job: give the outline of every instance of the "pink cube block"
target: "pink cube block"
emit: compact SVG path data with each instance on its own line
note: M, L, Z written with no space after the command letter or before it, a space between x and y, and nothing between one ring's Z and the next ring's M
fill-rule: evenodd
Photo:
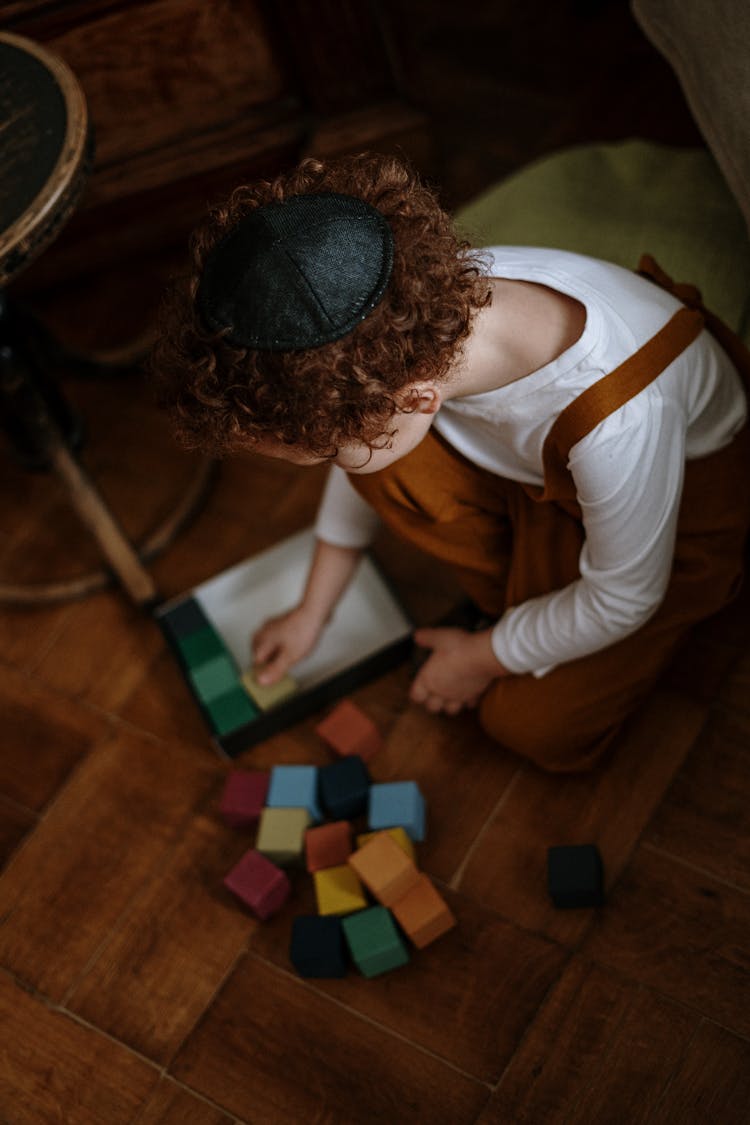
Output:
M281 909L289 896L291 888L289 880L285 873L269 860L254 849L245 853L238 863L224 879L224 885L246 904L260 920L266 920Z
M257 823L266 800L270 777L269 772L233 770L229 773L224 789L219 808L220 813L225 822L232 827L237 828L252 827Z

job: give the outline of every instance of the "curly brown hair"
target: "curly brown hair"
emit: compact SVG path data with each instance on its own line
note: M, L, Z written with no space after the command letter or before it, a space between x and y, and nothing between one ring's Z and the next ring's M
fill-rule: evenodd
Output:
M433 192L406 163L392 156L366 153L325 162L310 158L274 180L238 187L225 204L211 209L204 224L190 236L191 272L173 282L162 304L157 338L148 364L162 405L170 411L178 439L185 445L218 455L270 439L318 457L332 458L341 444L362 442L373 449L386 438L389 423L396 411L414 409L406 388L416 380L444 380L470 331L475 312L491 300L479 253L460 239ZM195 302L204 262L212 247L253 208L296 195L326 192L348 194L362 198L386 216L394 237L394 266L384 295L373 311L347 336L323 346L302 351L275 352L236 347L202 325Z

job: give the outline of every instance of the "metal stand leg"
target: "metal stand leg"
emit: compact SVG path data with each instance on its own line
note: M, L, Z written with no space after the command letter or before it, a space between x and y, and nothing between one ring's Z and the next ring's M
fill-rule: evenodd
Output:
M27 468L52 470L62 482L79 517L96 539L113 573L136 605L149 608L160 599L152 578L143 565L142 556L158 553L195 511L206 493L212 470L211 461L203 461L195 480L173 515L154 532L141 552L135 549L110 511L96 487L70 449L80 441L80 424L55 384L40 367L17 333L4 295L0 291L0 422L5 430L12 450ZM49 583L36 587L0 586L0 601L31 604L79 596L107 584L111 577L106 571L65 583Z

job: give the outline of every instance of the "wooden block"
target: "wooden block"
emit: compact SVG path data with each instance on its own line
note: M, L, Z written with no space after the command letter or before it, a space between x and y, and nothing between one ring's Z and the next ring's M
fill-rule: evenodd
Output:
M424 799L415 781L406 781L372 785L369 794L368 817L368 827L372 830L384 829L399 826L403 827L413 841L419 842L424 840L426 828L426 815Z
M243 673L241 680L243 685L250 696L260 709L264 711L276 706L295 693L299 689L296 681L290 676L285 676L275 684L269 685L260 684L257 680L253 669L249 669Z
M319 772L319 793L322 806L328 816L337 820L354 818L367 810L371 780L363 760L359 756L354 755L341 759L321 768Z
M188 673L197 693L204 703L208 703L238 686L238 678L236 669L230 657L224 653L211 659L197 667L191 668Z
M456 919L445 901L440 895L426 875L421 874L405 895L392 905L391 910L404 931L418 948L423 948L453 927L456 923Z
M290 892L290 884L286 874L267 858L254 849L250 849L224 879L224 885L253 910L258 918L265 920L280 910L287 900Z
M356 837L356 843L357 847L361 847L371 839L382 832L386 833L393 838L395 842L399 845L408 857L414 862L416 861L416 852L413 844L410 838L404 829L400 827L396 827L362 834Z
M219 806L219 813L227 824L235 828L245 828L254 826L258 821L266 801L269 784L269 773L262 771L231 770L227 778Z
M368 905L361 883L355 873L346 863L340 866L314 872L313 876L318 912L322 915L334 914L345 915L364 908Z
M385 907L378 905L343 919L342 924L347 942L354 961L364 976L370 978L404 965L409 962L409 954L399 935L390 912Z
M258 711L242 687L238 683L227 692L204 704L209 715L212 726L219 735L227 734L253 721L258 716Z
M559 908L572 908L600 906L604 901L604 876L602 860L598 849L594 844L584 845L554 846L548 849L548 890L555 906Z
M295 864L301 861L304 848L304 835L310 824L309 812L303 808L266 808L261 813L256 841L257 850L274 862L282 865Z
M336 753L342 756L357 755L366 761L382 748L383 740L375 724L355 704L348 700L344 700L316 727L316 731Z
M184 660L191 668L197 667L226 652L226 648L222 640L213 628L208 625L195 632L177 637L177 644Z
M352 850L351 842L352 832L351 825L346 821L337 821L308 829L305 836L306 861L307 871L312 872L345 864Z
M269 808L306 808L312 821L321 821L323 817L317 799L319 780L319 772L317 767L308 765L279 765L271 769L270 782L266 803Z
M340 978L345 976L347 971L347 949L340 918L332 915L324 916L297 916L293 922L290 949L290 959L295 969L301 976L311 978Z
M378 833L360 849L349 856L348 863L371 893L383 906L390 906L404 896L419 879L419 871L403 850L386 832Z

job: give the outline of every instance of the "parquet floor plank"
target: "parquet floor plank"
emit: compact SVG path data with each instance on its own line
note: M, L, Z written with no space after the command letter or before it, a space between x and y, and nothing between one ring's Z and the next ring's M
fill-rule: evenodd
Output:
M329 1125L368 1125L385 1121L408 1125L468 1125L474 1121L487 1100L490 1089L377 1024L351 1013L317 991L251 955L241 962L208 1013L176 1057L169 1072L195 1090L255 1125L279 1125L283 1122L317 1121ZM392 987L393 978L383 978L380 988Z
M515 927L491 911L437 884L457 918L457 926L424 950L410 949L410 965L381 979L366 980L353 968L344 980L314 981L316 989L345 1007L360 1014L488 1084L497 1082L549 989L554 983L568 956L560 946ZM288 953L293 919L296 915L316 912L311 877L301 874L295 881L293 898L283 913L251 933L250 950L283 970L291 971Z
M539 1012L539 1016L501 1080L477 1125L607 1125L643 1125L651 1120L651 1110L665 1092L701 1018L576 955Z
M88 756L61 792L30 839L12 859L0 879L0 900L3 904L0 932L0 964L58 1003L81 977L123 914L157 872L194 808L204 800L216 773L211 757L178 745L160 742L123 730Z
M644 836L644 841L705 871L719 879L734 883L750 893L750 757L747 750L750 739L750 714L717 712L711 719L665 797Z
M605 908L597 916L581 948L584 954L671 998L689 1006L737 1034L750 1037L750 894L657 851L645 843L637 851Z
M0 1069L0 1117L11 1125L131 1125L139 1108L149 1096L158 1081L159 1073L155 1067L93 1028L81 1025L64 1012L54 1010L19 986L5 972L0 972L0 1024L3 1028L2 1065Z
M465 895L486 904L517 923L572 946L579 941L591 922L591 910L558 911L553 906L546 892L547 849L556 844L597 843L604 860L606 886L613 887L648 821L688 753L706 719L706 707L662 688L655 693L619 740L611 756L599 768L582 775L550 775L531 767L524 767L502 805L481 838L455 884Z
M79 763L98 745L111 734L111 722L104 717L84 708L13 669L6 669L0 677L0 709L3 719L3 751L0 757L0 794L36 813L42 811Z

